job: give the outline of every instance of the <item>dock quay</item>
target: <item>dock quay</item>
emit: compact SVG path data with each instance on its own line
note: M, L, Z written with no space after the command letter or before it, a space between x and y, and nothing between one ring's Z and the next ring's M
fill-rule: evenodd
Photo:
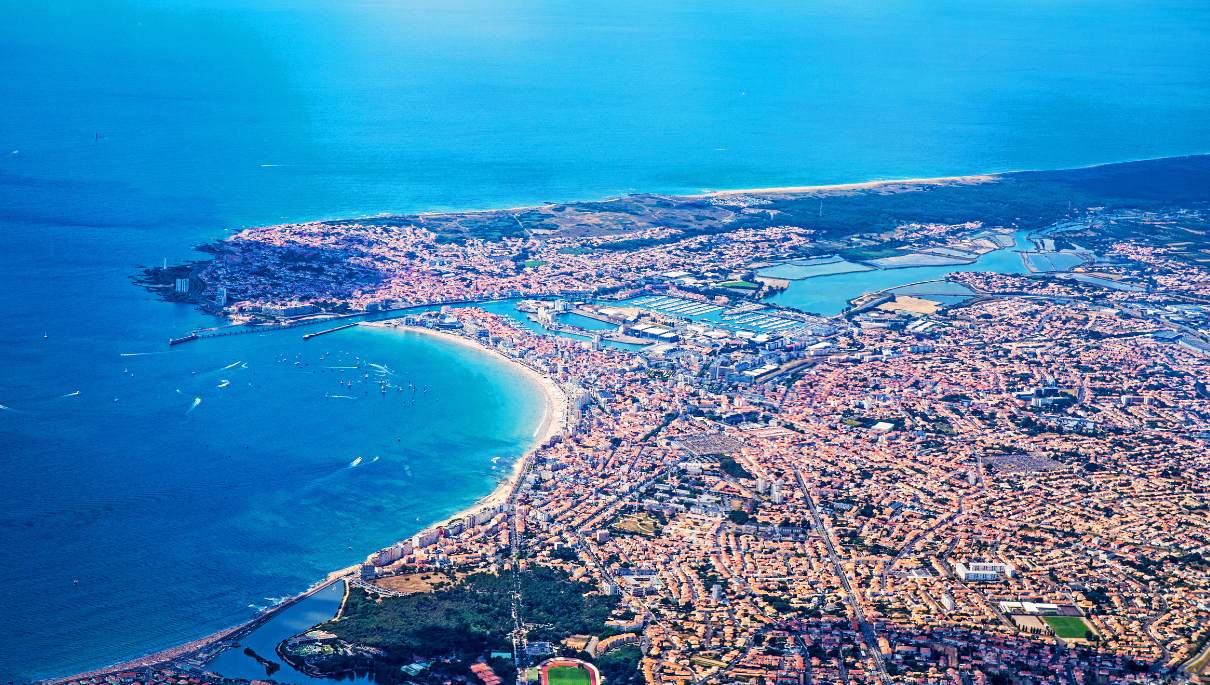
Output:
M580 316L602 322L614 325L621 325L622 321L613 317L608 316L588 307L579 306L572 309L571 312Z
M540 326L547 331L579 336L587 338L591 338L595 332L566 324L555 322L546 322L540 321L538 317L533 315L528 315L527 318L532 322Z
M651 345L654 341L650 339L637 337L624 334L614 333L610 333L602 336L604 340L619 343L644 346Z
M591 339L595 336L599 336L604 340L617 343L646 346L652 344L653 340L632 336L614 331L597 331L585 329L570 325L556 322L543 322L533 315L528 315L528 319L550 332L576 336L587 339Z

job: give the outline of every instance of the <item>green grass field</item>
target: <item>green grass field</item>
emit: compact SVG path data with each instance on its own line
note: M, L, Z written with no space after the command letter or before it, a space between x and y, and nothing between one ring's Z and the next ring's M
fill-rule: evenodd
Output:
M1065 616L1043 616L1042 618L1055 632L1058 637L1063 638L1084 638L1089 629L1087 625L1081 617Z
M548 669L547 674L549 685L590 685L591 681L588 671L578 667L568 666L558 666Z

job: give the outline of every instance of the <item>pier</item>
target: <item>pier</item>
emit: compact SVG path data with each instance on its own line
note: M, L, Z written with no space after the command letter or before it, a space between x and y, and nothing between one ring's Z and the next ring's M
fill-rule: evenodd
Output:
M472 306L516 299L515 297L456 298L378 310L337 313L324 312L305 315L299 318L281 320L274 323L251 323L231 324L209 328L197 329L184 336L170 339L169 345L173 346L194 340L261 333L268 333L325 322L345 321L349 323L302 336L306 340L316 336L342 330L363 321L377 321L398 318L411 313L436 310L442 307L457 307ZM602 336L607 340L636 344L648 344L646 340L634 339L614 333ZM556 299L561 297L586 295L580 292L547 295L540 299ZM586 317L611 323L617 323L599 314ZM597 331L577 331L568 331L589 338Z
M303 340L308 340L312 338L350 328L359 325L361 322L352 322L319 331L305 334L302 336Z

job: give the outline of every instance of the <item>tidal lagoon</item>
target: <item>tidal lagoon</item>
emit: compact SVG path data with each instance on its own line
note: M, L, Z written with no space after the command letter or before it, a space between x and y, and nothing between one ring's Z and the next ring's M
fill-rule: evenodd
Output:
M1028 273L1020 252L1031 249L1026 232L1019 231L1013 234L1014 245L983 254L971 263L939 266L916 266L882 269L866 269L819 275L792 281L787 289L769 299L770 303L828 316L837 314L844 310L851 299L866 293L888 290L914 283L943 279L951 273L978 271L988 271L1002 273Z

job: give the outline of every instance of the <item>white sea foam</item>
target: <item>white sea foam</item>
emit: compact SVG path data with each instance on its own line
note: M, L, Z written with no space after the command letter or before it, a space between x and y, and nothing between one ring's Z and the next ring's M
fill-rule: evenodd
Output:
M542 419L532 433L532 438L537 438L543 429L547 427L547 423L550 419L549 415L551 410L548 406L544 413Z

